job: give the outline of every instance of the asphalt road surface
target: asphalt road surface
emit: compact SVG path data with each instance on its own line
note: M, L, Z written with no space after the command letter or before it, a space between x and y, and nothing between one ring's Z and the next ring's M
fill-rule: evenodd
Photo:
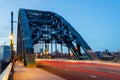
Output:
M66 79L67 80L120 80L120 67L118 66L113 65L115 66L113 66L101 64L87 63L81 62L77 63L71 62L59 61L49 60L45 61L47 60L37 60L36 62L38 67L48 71L49 72L50 72L57 75L62 77Z

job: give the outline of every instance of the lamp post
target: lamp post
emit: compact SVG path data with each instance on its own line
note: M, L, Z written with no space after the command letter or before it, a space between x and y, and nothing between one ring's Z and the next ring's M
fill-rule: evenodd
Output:
M13 63L14 57L14 41L13 28L13 12L11 12L11 27L10 40L11 52L11 59Z
M11 27L10 40L11 53L11 61L13 64L11 71L11 80L13 80L14 67L14 41L13 28L13 12L11 12Z

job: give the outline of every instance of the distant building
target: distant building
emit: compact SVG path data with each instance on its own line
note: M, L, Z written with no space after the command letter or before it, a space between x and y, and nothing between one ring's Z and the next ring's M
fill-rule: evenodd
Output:
M10 50L10 46L5 45L1 45L0 48L0 59L2 60L6 60L10 59L11 55Z
M96 51L95 53L97 56L99 58L104 56L102 51Z

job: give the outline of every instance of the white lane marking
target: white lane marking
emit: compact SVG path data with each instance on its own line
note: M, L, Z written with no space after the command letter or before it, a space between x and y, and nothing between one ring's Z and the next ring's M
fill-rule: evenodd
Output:
M120 73L116 72L108 71L108 73L119 74L120 76Z
M92 68L96 68L98 67L90 66L85 66L84 67Z
M89 75L89 77L96 78L98 77L94 75Z
M91 68L87 68L85 67L81 69L87 69L96 71L100 71L97 69Z

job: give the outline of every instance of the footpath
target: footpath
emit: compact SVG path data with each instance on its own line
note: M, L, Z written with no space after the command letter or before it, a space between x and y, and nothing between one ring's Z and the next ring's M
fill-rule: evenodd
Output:
M14 71L13 80L66 80L63 78L58 76L46 71L39 68L28 68L24 67L22 63L20 62L18 62L14 64Z

